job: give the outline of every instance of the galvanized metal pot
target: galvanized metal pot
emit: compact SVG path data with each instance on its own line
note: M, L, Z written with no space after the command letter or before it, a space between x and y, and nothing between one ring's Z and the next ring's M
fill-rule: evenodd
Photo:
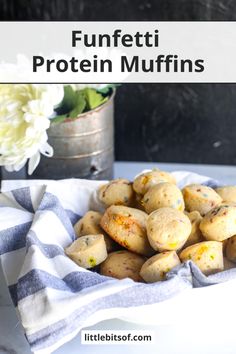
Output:
M57 124L52 124L48 131L49 143L54 148L54 154L52 158L43 157L39 165L34 173L34 178L46 178L59 179L71 177L94 179L107 179L112 178L113 173L114 151L114 134L113 130L114 124L114 99L115 93L113 93L109 100L105 104L91 111L79 115L77 119Z
M113 175L114 149L114 101L115 91L107 102L101 106L88 112L79 115L77 119L56 124L52 124L47 132L49 138L48 142L53 147L54 151L53 157L49 158L42 156L40 163L34 172L32 176L27 176L26 170L15 173L2 172L2 177L10 179L21 178L54 179L61 179L74 177L78 178L97 179L110 179Z

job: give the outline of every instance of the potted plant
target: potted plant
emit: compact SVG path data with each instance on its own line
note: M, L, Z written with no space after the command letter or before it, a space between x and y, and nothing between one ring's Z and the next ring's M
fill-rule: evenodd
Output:
M48 178L58 179L72 177L99 179L111 178L114 157L113 126L113 117L114 113L113 106L115 91L115 85L92 85L22 84L0 85L0 166L2 166L2 178Z

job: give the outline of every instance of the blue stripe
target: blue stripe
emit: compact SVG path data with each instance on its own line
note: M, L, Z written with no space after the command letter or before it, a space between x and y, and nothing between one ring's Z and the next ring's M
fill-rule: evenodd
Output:
M25 275L18 279L18 284L13 285L9 288L11 288L11 294L13 294L13 298L17 298L18 302L26 297L34 294L43 289L48 288L56 289L62 291L67 291L72 293L76 293L109 280L109 278L92 272L74 272L70 273L62 279L59 278L50 274L45 271L37 269L33 269Z
M5 253L14 251L21 248L25 247L26 241L26 236L28 232L30 229L32 222L28 222L23 224L14 226L14 227L4 230L0 232L0 255L4 254Z
M64 255L64 251L62 247L52 244L46 244L40 241L37 237L34 231L30 230L27 236L26 241L26 246L27 252L30 246L36 245L40 250L43 255L48 258L53 258L59 255Z
M73 226L69 218L67 213L63 208L60 203L58 198L54 195L51 194L47 192L46 191L39 205L37 210L40 211L51 211L60 219L72 240L75 240L75 234Z
M66 209L66 212L73 226L76 222L77 222L83 217L79 215L68 209Z
M23 188L17 189L12 191L12 193L15 199L23 208L32 213L34 213L34 209L32 203L30 191L30 188L28 187Z
M12 300L15 307L16 307L18 302L17 301L17 284L12 285L8 286L8 287L10 294Z
M159 282L151 284L141 284L133 283L135 285L119 292L93 301L82 307L66 318L32 335L28 335L27 338L33 351L46 348L54 344L69 334L82 327L87 318L99 310L113 308L123 308L134 307L157 303L172 297L182 291L191 288L191 283L184 280L177 276L164 282Z
M202 185L205 185L214 189L219 187L223 184L221 184L216 180L211 179L206 182L202 183Z

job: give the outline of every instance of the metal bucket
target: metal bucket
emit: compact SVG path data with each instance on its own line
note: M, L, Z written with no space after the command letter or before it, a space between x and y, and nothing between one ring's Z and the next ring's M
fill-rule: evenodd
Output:
M31 177L43 179L45 178L56 179L60 179L74 177L92 179L110 179L113 175L114 149L114 99L115 93L113 93L109 100L101 106L93 110L80 115L76 120L56 124L52 124L48 131L49 143L54 148L54 154L52 158L42 157L39 165Z
M32 176L27 175L27 166L18 172L8 172L3 168L0 169L0 179L24 179L28 178L47 179L61 179L73 177L91 179L111 179L113 175L114 149L114 101L115 91L107 102L101 106L93 110L80 115L75 120L51 125L47 132L49 137L48 141L54 150L54 155L50 158L42 156L39 164L34 172Z

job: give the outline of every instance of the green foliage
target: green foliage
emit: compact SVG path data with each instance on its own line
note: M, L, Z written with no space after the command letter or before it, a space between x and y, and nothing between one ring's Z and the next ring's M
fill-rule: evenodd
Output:
M87 112L100 106L106 102L109 98L112 91L117 85L108 85L103 89L98 91L92 88L86 88L82 90L75 90L69 85L64 86L64 98L59 106L56 110L56 116L50 120L54 123L60 123L68 119L75 119L82 113Z
M103 88L97 90L97 92L101 93L105 95L109 94L110 92L115 90L116 88L120 86L120 84L109 84Z
M94 109L99 106L106 102L108 99L108 97L104 97L102 94L91 88L87 88L81 91L84 96L85 100L86 100L87 108L88 111Z

